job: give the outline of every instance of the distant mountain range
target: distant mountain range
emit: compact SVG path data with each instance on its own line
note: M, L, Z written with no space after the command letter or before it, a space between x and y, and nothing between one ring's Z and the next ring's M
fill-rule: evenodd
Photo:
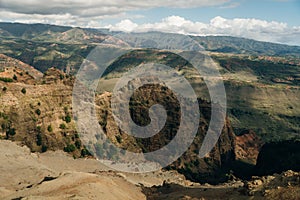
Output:
M10 23L1 22L0 25L0 36L1 40L5 38L28 40L38 42L55 42L67 44L90 44L101 43L106 35L116 33L110 32L106 29L93 29L52 25L44 24L32 24ZM257 41L249 39L226 36L192 36L192 38L199 42L204 47L209 51L226 53L249 54L277 56L291 55L296 56L300 56L300 46L293 46ZM165 32L160 34L166 34Z

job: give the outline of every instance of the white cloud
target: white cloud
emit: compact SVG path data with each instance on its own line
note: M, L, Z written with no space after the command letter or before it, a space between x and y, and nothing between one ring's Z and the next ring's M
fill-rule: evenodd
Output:
M232 36L249 38L257 40L272 42L292 44L296 45L300 45L300 27L289 27L286 23L282 23L274 21L267 21L256 19L244 19L240 18L230 19L226 19L219 16L212 19L209 23L195 22L188 20L178 16L170 16L156 23L149 23L138 25L129 20L126 20L126 23L132 32L138 32L157 31L175 33L197 35L227 35ZM118 31L124 30L125 21L122 22L111 27L111 30Z
M18 0L1 0L0 4L0 8L4 10L17 13L30 14L41 14L45 15L54 14L60 14L69 13L73 15L84 17L98 16L103 15L112 15L121 13L132 10L162 7L189 8L194 7L216 6L222 5L231 1L231 0L167 0L162 1L160 0L137 0L108 0L63 0L65 1L57 0L47 0L47 2L39 0L26 0L21 2Z
M136 30L136 29L138 26L138 24L134 23L130 20L126 19L128 20L123 20L119 23L118 23L114 26L113 26L109 29L112 31L116 31L131 32L135 30Z
M20 2L20 0L0 0L0 19L3 21L7 21L29 23L47 23L61 25L88 27L100 27L102 19L119 18L125 19L126 18L133 19L141 16L128 15L128 11L163 7L190 8L192 7L221 6L231 2L231 0L163 0L165 1L157 0L112 0L56 0L49 0L45 1L41 0L25 0Z

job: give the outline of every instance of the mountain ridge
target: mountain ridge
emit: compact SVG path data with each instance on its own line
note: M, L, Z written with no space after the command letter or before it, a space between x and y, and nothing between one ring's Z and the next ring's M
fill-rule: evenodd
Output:
M265 46L269 47L275 52L269 52L278 54L281 51L285 54L290 53L300 54L300 46L260 41L252 39L240 37L226 36L214 36L210 35L206 36L193 36L191 35L189 36L195 39L208 50L213 51L219 51L224 52L235 49L233 46L226 47L222 46L218 48L211 48L211 45L218 46L220 41L224 42L227 46L231 43L233 43L235 47L241 42L245 43L244 48L247 50L252 43L255 47L248 49L248 53L252 51L257 53L261 53L259 51L255 51L256 48ZM63 26L48 24L44 24L40 23L32 24L17 23L7 22L0 22L0 28L5 34L10 33L11 36L16 37L23 37L29 39L34 39L35 35L43 33L47 31L51 31L54 33L65 32L74 29L82 30L91 34L115 35L123 32L112 32L107 29L99 28L85 28L79 27ZM171 34L173 33L168 33L153 31L154 32L162 34ZM264 47L262 53L267 52L266 47ZM277 48L282 50L278 51L279 52L275 51ZM0 32L0 37L4 34ZM296 51L292 50L296 48Z

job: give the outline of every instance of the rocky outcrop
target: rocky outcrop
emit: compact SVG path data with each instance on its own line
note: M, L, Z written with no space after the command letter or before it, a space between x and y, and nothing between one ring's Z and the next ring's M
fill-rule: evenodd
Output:
M72 115L72 88L73 78L68 76L55 68L50 68L41 80L31 79L35 82L31 85L19 82L7 83L0 83L0 86L6 87L6 91L1 91L0 108L1 115L0 119L2 138L9 139L15 141L21 141L21 143L26 145L34 152L44 152L48 150L64 150L71 153L76 157L89 155L82 143L77 133ZM151 152L161 148L170 142L175 136L180 123L180 106L172 91L164 87L155 85L146 85L145 87L135 92L130 103L130 110L132 118L137 124L146 125L149 121L148 111L152 104L160 104L166 107L168 116L165 126L159 133L152 137L143 139L133 137L120 129L115 122L110 109L110 93L104 93L95 97L99 122L102 126L106 134L115 145L121 147L126 150L137 152ZM209 123L211 110L210 103L199 99L198 101L201 113L201 117L199 120L199 127L197 135L187 152L171 165L167 168L177 170L193 181L217 183L221 180L225 181L227 177L224 175L228 172L230 164L235 160L234 148L234 135L228 120L225 125L220 139L211 153L204 158L200 159L198 153L206 133ZM22 91L24 87L25 92Z
M261 148L262 147L264 143L263 142L256 134L256 133L251 130L247 130L243 132L242 133L242 134L238 136L236 136L235 151L235 153L236 159L242 161L255 165L256 163L257 158Z
M83 148L76 132L72 117L71 99L72 95L72 77L68 77L58 70L54 69L50 69L48 73L38 80L32 77L26 82L22 82L23 78L28 74L20 68L13 68L18 75L17 79L12 82L0 82L1 93L0 104L0 123L1 127L0 132L2 138L20 142L28 146L34 152L43 152L49 150L65 149L66 151L73 152L76 156L80 156ZM10 69L0 72L0 75L8 73ZM56 80L51 83L50 80ZM19 75L23 72L23 76Z
M180 121L180 107L173 93L168 89L161 86L153 85L147 85L133 94L130 104L132 118L137 124L144 125L150 122L148 114L148 110L151 105L158 103L166 108L168 114L167 121L164 128L157 134L151 138L141 139L137 139L127 134L120 130L114 121L109 105L111 96L110 93L106 93L98 97L97 104L102 106L99 107L98 114L100 121L99 123L103 126L106 133L113 142L118 146L131 151L138 152L152 152L164 146L170 142L176 134ZM220 137L214 149L204 158L199 158L198 155L200 149L208 127L211 110L210 103L199 99L198 101L201 113L201 117L199 120L199 126L197 135L187 152L182 155L179 159L166 168L177 170L191 180L198 182L204 182L217 183L221 181L226 181L228 177L226 175L229 171L231 165L235 159L235 136L228 120L227 120Z
M298 200L299 198L300 189L299 185L300 175L298 172L294 172L289 170L280 174L275 174L271 176L255 177L248 181L243 181L238 180L214 186L208 184L200 185L195 185L187 187L179 184L171 183L167 183L161 186L155 186L148 188L143 188L144 192L149 200L164 199L176 200L179 199L183 200L196 199L221 200L226 199L238 200L243 199L255 199L278 200L286 199L291 200Z
M300 173L290 170L280 174L276 174L267 176L259 177L252 177L252 180L249 181L245 183L244 187L244 191L247 195L256 197L257 198L261 197L260 198L264 197L266 199L298 199L300 190L299 186L300 182Z

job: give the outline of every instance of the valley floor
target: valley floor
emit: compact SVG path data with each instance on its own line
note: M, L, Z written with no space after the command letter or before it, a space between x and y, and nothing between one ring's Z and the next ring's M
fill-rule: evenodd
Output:
M74 159L65 153L60 151L41 154L31 153L27 147L22 147L10 141L0 140L0 199L95 199L116 200L120 199L124 200L163 199L268 199L300 199L300 174L295 172L289 171L278 175L263 177L256 177L251 181L232 180L230 183L214 186L207 184L202 185L188 181L181 175L174 171L164 171L142 174L130 174L111 171L97 161L92 159Z

